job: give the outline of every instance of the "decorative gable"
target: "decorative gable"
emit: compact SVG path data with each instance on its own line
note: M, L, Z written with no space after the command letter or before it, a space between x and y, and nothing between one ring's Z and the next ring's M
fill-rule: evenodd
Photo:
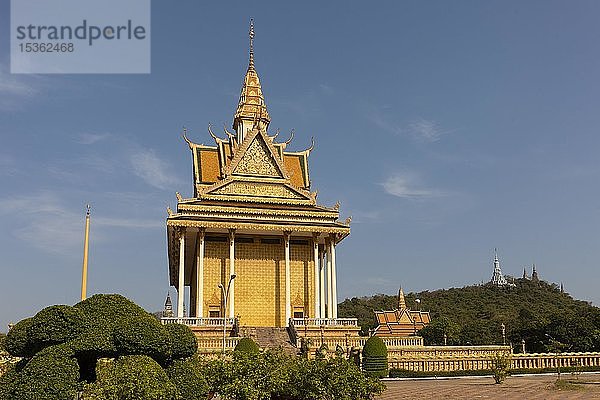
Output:
M250 176L288 180L288 175L284 167L273 146L267 136L266 132L256 129L248 134L236 150L233 158L227 170L225 175Z
M256 135L231 173L237 175L252 175L284 178L283 173L279 167L272 153L261 135Z

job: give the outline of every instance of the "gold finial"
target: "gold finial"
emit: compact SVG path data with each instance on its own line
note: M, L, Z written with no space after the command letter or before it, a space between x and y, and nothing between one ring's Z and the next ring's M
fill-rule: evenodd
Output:
M250 40L250 61L249 63L251 67L254 67L254 58L253 41L255 36L254 25L254 21L252 17L250 20L249 38Z
M191 150L193 146L193 144L192 143L187 136L188 129L184 126L183 128L183 132L182 136L185 141L188 145Z
M87 204L86 207L86 216L90 216L91 207L90 204Z

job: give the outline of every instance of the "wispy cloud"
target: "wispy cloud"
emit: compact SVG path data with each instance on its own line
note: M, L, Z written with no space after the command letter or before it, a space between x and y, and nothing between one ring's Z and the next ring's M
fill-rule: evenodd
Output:
M438 141L444 135L454 130L443 129L437 121L430 119L419 118L407 123L400 123L394 120L394 118L382 113L381 110L373 109L367 116L374 125L380 129L391 134L401 136L409 136L415 140L420 142L431 143Z
M446 194L441 191L429 188L423 185L418 175L411 172L399 172L389 176L381 185L386 193L398 197L408 199L420 199L444 196Z
M168 164L157 156L153 150L144 149L137 152L132 155L130 160L135 174L149 184L160 189L166 189L175 186L180 182L175 176L170 173Z
M395 135L402 135L403 131L402 127L398 124L391 122L389 118L385 117L382 113L377 110L373 110L368 116L369 120L382 130Z
M418 119L418 120L411 122L408 127L408 130L413 137L418 140L428 142L435 142L439 140L442 135L451 132L448 130L443 130L436 121L424 119Z
M81 133L75 137L75 141L80 144L87 145L91 145L108 138L111 136L109 133L103 133L99 134L95 133Z
M0 214L11 215L17 226L12 232L15 237L45 251L62 254L71 254L81 247L83 239L84 212L77 213L67 207L63 198L55 192L45 191L34 195L30 195L0 198ZM139 219L93 216L93 224L100 228L110 228L141 229L158 228L162 226L162 221L151 219ZM109 236L105 230L99 229L94 232L95 239L101 241Z
M164 227L164 221L160 220L147 220L141 219L119 218L114 218L98 217L94 219L94 224L100 226L115 227L137 229L156 228L160 228Z

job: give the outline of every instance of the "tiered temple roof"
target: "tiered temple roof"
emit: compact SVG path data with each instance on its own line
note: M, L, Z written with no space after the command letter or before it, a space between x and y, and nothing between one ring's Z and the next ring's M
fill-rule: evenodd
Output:
M184 199L179 193L176 213L170 210L167 222L170 280L175 285L179 260L177 238L178 228L199 228L227 234L228 230L235 229L237 234L264 232L278 235L287 232L312 239L314 235L321 235L319 241L324 241L325 236L330 237L337 243L350 234L350 217L344 221L339 221L339 203L332 207L317 205L317 193L311 190L308 161L309 156L314 147L314 139L309 147L301 151L287 151L295 132L286 141L278 141L279 130L271 136L268 132L270 119L259 78L254 63L253 39L254 32L251 26L250 58L233 123L234 133L223 127L223 134L218 136L209 124L208 131L215 144L205 145L191 141L185 128L183 136L192 153L193 167L193 197ZM192 265L193 250L186 254L186 264Z
M419 311L414 311L407 308L404 295L401 287L398 294L398 308L391 311L374 311L378 325L374 331L374 335L379 336L396 336L403 337L416 335L418 331L430 323L430 316L429 312Z

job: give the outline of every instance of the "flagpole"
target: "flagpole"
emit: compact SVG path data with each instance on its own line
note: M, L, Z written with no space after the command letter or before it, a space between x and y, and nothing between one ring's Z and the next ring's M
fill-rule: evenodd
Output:
M87 274L88 264L89 242L90 216L90 206L88 203L87 207L85 227L84 249L83 258L82 276L81 291L81 299L82 301L86 299L87 285Z

